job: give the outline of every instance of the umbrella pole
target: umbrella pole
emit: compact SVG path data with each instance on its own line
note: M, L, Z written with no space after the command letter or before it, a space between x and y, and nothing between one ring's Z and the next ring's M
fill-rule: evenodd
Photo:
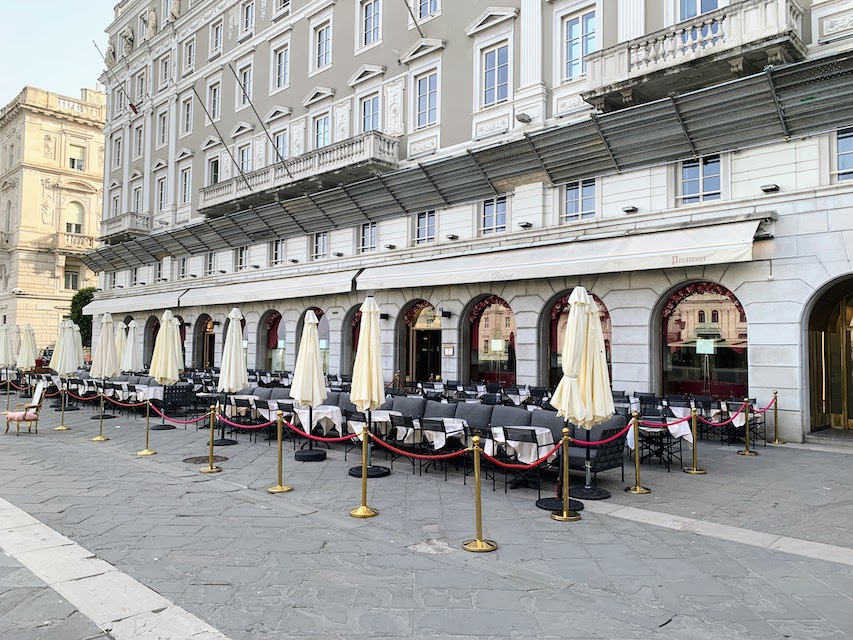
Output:
M149 456L156 455L156 451L150 450L149 445L150 419L150 410L151 404L150 400L146 400L146 422L145 445L145 449L137 453L137 456L144 457Z
M100 393L100 402L99 413L100 417L99 424L99 435L92 439L93 442L103 442L109 440L109 438L103 436L104 400L104 393Z
M282 460L283 454L282 450L283 428L283 411L277 410L277 454L278 458L277 463L277 484L267 489L267 493L274 494L283 493L292 491L292 487L283 484L282 471Z
M570 495L574 498L589 500L597 500L610 498L611 494L606 490L599 487L593 486L592 479L590 452L590 447L586 445L585 474L585 485L582 487L573 487ZM589 429L583 429L586 433L586 441L590 443L591 437L591 433Z
M552 519L559 521L573 522L581 520L581 516L575 511L570 510L569 493L569 465L568 461L569 449L569 429L565 426L562 431L563 435L562 444L562 511L556 511L551 514Z
M6 412L9 413L10 394L10 390L11 382L9 378L9 373L7 368L6 371Z
M69 427L64 425L65 405L65 393L64 384L60 377L60 390L61 418L61 422L60 426L54 428L54 430L61 431L71 430Z
M362 488L361 505L348 513L355 518L368 518L376 516L379 512L367 505L367 487L368 469L369 425L364 425L362 432Z
M368 464L367 471L368 477L372 479L386 477L391 474L391 468L381 465L373 465L372 455L374 448L371 441L368 445ZM360 477L362 471L360 467L351 467L347 473L352 477ZM367 428L372 434L372 411L368 408L367 415Z
M309 447L307 450L301 449L295 453L294 458L298 461L309 461L316 462L325 460L327 455L324 449L313 449L313 440L309 437ZM309 404L308 420L308 424L305 429L305 433L310 435L313 430L313 407Z

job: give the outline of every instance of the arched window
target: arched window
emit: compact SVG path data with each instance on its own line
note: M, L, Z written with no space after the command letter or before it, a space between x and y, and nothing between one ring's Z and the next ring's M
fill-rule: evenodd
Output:
M67 205L65 216L65 233L83 234L84 212L83 206L76 202L72 202Z
M548 354L548 383L551 388L555 387L563 376L562 365L562 350L570 307L569 302L571 291L567 291L557 299L550 311L550 322L548 334L548 343L549 347ZM591 297L597 305L605 344L605 351L608 367L608 371L612 379L611 353L612 333L612 325L609 311L602 300L594 294L590 293Z
M152 315L148 319L145 325L143 337L143 364L146 368L150 365L154 350L157 335L160 328L160 322L158 318Z
M475 304L471 310L468 317L471 327L468 347L470 360L469 377L470 381L497 382L507 387L516 383L516 322L514 313L507 302L501 298L493 295L484 298Z
M398 334L400 338L398 344L402 349L402 372L408 381L429 381L441 377L441 317L438 310L428 301L422 299L413 301L404 306L401 320L398 320Z
M328 374L329 369L330 347L330 334L331 334L329 321L323 310L317 307L310 307L309 310L313 310L318 319L318 332L319 348L322 367L324 374ZM305 313L303 315L298 326L298 332L297 349L298 349L304 326Z
M193 334L193 360L192 364L193 368L207 369L214 367L215 343L215 335L213 321L209 315L205 314L201 314L196 321Z
M279 372L284 370L285 342L284 324L282 320L282 316L277 310L269 310L262 316L258 326L257 355L257 367L263 370Z
M711 315L711 322L714 323L719 323L719 318L720 318L718 310L712 310Z
M706 314L704 310L699 310L698 313L698 320L696 320L700 323L705 323L706 321Z

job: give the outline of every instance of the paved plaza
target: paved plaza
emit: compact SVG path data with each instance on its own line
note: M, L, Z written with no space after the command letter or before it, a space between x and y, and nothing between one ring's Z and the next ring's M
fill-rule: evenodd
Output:
M853 450L819 445L759 446L760 457L746 458L715 442L700 442L700 463L709 473L698 477L643 464L643 484L653 490L648 496L630 496L621 491L632 480L632 467L626 467L626 483L616 469L599 475L599 484L613 492L611 500L586 503L582 522L560 524L535 507L535 489L493 490L489 481L483 491L485 537L499 543L495 554L470 554L459 548L474 532L473 483L457 472L414 475L405 461L397 460L392 475L369 483L368 503L381 512L377 518L356 521L347 514L360 501L360 481L346 474L359 458L335 444L324 463L295 463L289 442L285 448L284 479L295 491L274 496L264 490L275 483L275 447L240 436L239 445L217 449L223 473L208 477L183 459L207 454L207 431L191 427L150 433L154 458L135 457L144 446L144 420L122 416L104 423L109 442L92 443L98 424L87 409L66 414L71 431L57 433L59 414L45 408L39 433L0 437L0 618L2 640L164 639L239 640L259 638L364 639L582 638L637 639L853 638L853 479L849 472Z

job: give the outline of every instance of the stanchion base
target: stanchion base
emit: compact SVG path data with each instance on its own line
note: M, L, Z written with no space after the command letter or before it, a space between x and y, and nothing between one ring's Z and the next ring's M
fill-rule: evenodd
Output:
M109 438L101 435L100 435L93 438L92 439L93 442L104 442L109 440Z
M582 518L580 514L574 511L569 510L565 515L562 511L552 513L551 516L552 520L570 522L580 521Z
M758 453L754 451L740 450L736 452L738 455L747 456L755 456L759 455Z
M115 419L117 416L113 414L105 414L102 416L96 414L90 417L91 420L97 420L102 419L104 420ZM68 410L66 407L66 411Z
M296 451L293 458L297 461L317 462L326 460L327 455L325 450L317 449L307 449Z
M354 509L349 512L349 516L356 518L368 518L377 516L379 513L378 511L366 505L362 505Z
M642 495L651 493L650 489L637 485L635 486L625 488L624 492L636 495Z
M230 446L239 444L237 440L229 439L217 439L213 441L213 446Z
M390 468L377 465L367 467L367 477L370 479L385 477L389 476L391 472ZM348 476L360 478L362 477L362 466L358 466L349 468Z
M771 440L769 444L774 444L778 445L782 444L786 444L787 442L783 440L776 439L772 441Z
M80 409L79 407L66 405L65 410L66 412L73 411L79 411Z
M551 497L537 500L536 506L541 509L553 512L562 512L563 508L563 502L561 498ZM584 509L584 504L578 501L569 499L569 511L580 511Z
M157 453L156 451L148 449L145 449L145 450L138 452L136 455L140 457L144 457L156 455Z
M494 541L488 540L480 540L474 539L463 542L462 547L466 551L479 553L496 551L497 545Z
M601 500L610 498L612 493L596 486L576 486L569 488L569 494L571 497L583 500Z
M218 473L222 471L222 469L218 467L206 467L199 469L200 473L207 474Z
M54 428L54 430L59 431L65 431L70 430L70 427L64 425L60 425L60 426Z
M707 473L705 470L700 468L694 469L691 467L685 467L684 469L683 467L683 472L693 475L703 475Z
M174 425L168 424L158 424L150 426L150 430L160 431L163 430L172 430L178 428Z
M276 494L289 492L293 490L293 487L285 485L277 485L267 489L267 492L271 494Z

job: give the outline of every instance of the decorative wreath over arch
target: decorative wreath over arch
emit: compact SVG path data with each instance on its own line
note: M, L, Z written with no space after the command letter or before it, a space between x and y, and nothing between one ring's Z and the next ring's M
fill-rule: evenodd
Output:
M412 305L411 307L404 316L404 321L407 326L412 326L416 321L418 314L425 309L434 309L434 306L429 302L425 300L421 300Z
M268 314L266 319L265 326L267 332L271 331L273 328L277 329L280 322L282 318L281 314L276 310L274 310Z
M663 319L666 320L672 315L676 308L683 300L692 295L709 293L723 296L729 298L741 315L745 315L744 309L735 295L726 288L719 284L707 282L698 282L683 287L672 294L667 301L664 306L662 314Z
M505 307L511 311L510 305L501 297L494 295L490 295L475 305L471 311L469 318L469 320L472 324L478 321L483 312L490 306L496 304Z
M559 317L564 310L569 307L569 300L571 294L567 294L557 301L551 311L551 319L553 320ZM596 302L599 312L600 320L604 321L610 319L610 313L603 301L596 295L590 292L588 292L591 298Z
M359 326L362 318L362 312L359 308L353 316L351 323L353 327Z

